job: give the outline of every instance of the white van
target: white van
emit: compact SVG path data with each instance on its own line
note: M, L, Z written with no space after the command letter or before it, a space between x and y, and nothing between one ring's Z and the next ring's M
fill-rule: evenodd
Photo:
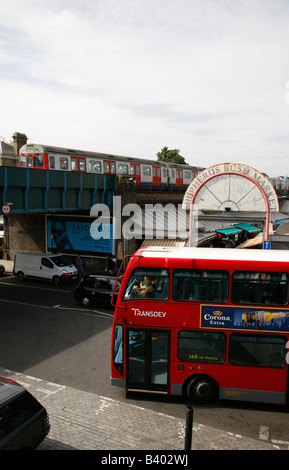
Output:
M63 255L40 253L16 253L14 260L13 274L17 276L19 280L23 280L26 278L45 279L51 281L54 285L58 285L63 281L77 279L77 268Z

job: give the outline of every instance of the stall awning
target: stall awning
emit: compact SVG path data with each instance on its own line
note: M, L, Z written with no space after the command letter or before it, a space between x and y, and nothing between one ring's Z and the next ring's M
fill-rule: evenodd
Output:
M238 234L242 232L242 230L236 227L235 228L231 228L215 230L216 233L221 234L227 237L229 237Z
M234 224L234 227L238 228L249 233L253 233L260 232L261 230L261 229L246 223L242 223L244 224Z

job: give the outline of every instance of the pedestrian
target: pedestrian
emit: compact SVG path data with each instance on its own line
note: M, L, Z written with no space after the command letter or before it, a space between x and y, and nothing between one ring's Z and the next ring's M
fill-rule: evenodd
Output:
M117 260L115 256L116 255L112 255L113 269L113 271L116 275L118 271L117 263Z
M113 262L111 255L106 254L108 255L106 255L106 259L105 272L106 270L109 274L113 274L114 265Z
M78 274L78 278L80 279L82 278L84 274L83 267L83 261L81 257L79 256L81 255L77 255L76 262L75 260L75 265L77 269Z

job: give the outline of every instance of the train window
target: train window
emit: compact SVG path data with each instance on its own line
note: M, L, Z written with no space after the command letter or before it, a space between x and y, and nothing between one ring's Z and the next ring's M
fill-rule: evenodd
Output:
M69 169L68 168L68 159L65 157L61 157L60 160L60 169L65 170Z
M88 166L89 164L89 170L90 172L101 173L101 163L100 161L96 161L90 160Z
M127 164L119 163L118 166L118 173L122 174L126 174L130 173L128 171L128 166Z
M29 154L28 157L28 162L27 166L30 167L34 166L33 165L33 159L31 154Z
M36 169L38 167L43 167L43 155L41 154L34 154L33 165Z
M84 159L80 159L79 162L79 170L83 172L87 171L86 170L86 164Z
M104 161L104 173L113 174L115 174L115 162Z
M175 169L174 171L172 168L171 173L172 178L175 178Z
M73 171L77 171L77 160L76 160L72 158L71 161L71 170Z
M167 169L163 168L163 178L166 178L166 170Z
M49 155L49 166L51 169L55 169L55 156L51 155Z
M191 179L191 176L190 171L185 171L184 174L184 178L187 179Z
M19 166L22 167L26 167L27 162L26 159L26 155L21 154L20 157L19 162Z
M143 166L142 169L143 175L146 176L151 176L151 167L147 166Z

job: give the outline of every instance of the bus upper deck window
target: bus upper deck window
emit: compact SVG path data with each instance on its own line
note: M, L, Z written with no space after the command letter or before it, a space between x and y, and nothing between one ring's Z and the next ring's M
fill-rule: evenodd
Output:
M226 302L228 298L229 275L226 271L210 270L175 269L173 276L173 296L174 300L187 301L193 301L198 302L202 301L217 302Z
M128 282L125 292L124 296L124 300L146 299L150 298L164 300L168 298L169 294L169 275L167 269L153 268L136 268L132 273ZM145 289L148 284L151 286L146 291L145 295L142 295L142 289L146 290Z
M288 305L288 274L284 272L259 272L237 271L232 274L232 287L231 298L234 303L264 304L279 305Z

